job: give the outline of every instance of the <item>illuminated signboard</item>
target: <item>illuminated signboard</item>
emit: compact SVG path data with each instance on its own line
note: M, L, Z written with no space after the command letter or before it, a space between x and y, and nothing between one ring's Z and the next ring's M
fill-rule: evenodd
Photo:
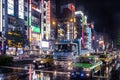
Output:
M50 9L50 1L47 2L47 6L46 10L47 8L46 17L46 21L47 25L46 30L47 31L46 34L46 38L47 40L50 36L50 21L51 23L50 18L50 12L51 14Z
M32 26L32 31L36 33L40 33L40 28L35 26Z
M41 43L41 47L44 48L49 48L49 42L45 41L42 41Z
M24 19L24 0L18 0L19 2L18 1L18 5L19 11L18 9L19 13L19 18Z
M33 6L37 8L39 7L39 0L32 0L32 6Z
M0 32L2 32L2 0L0 0Z
M8 0L8 14L10 15L14 15L14 0Z
M50 24L50 1L48 1L47 4L47 18L46 21L47 19L47 24Z

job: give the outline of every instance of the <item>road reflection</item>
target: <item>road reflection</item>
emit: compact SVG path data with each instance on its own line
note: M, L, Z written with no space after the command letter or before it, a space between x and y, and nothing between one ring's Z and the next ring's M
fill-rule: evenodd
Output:
M22 67L4 67L6 66L0 67L0 80L71 80L70 77L70 73L68 72L62 72L62 71L60 72L56 70L52 69L54 70L42 69L36 70L31 67L31 71L30 68L30 64L29 67L24 66ZM118 75L119 78L120 73L120 71L117 70L117 73L116 70L117 69L119 69L120 68L120 64L118 63L116 64L112 64L107 66L103 66L101 69L101 71L97 74L94 75L92 79L86 79L89 80L118 80L118 78L116 79L112 79L115 77L117 76L115 75ZM76 80L81 80L79 79L73 79ZM119 73L119 74L115 74L118 73ZM84 78L83 80L85 80Z
M35 72L34 76L33 76L35 80L71 80L70 77L70 73L66 72L67 73L63 72L51 71L46 72L48 71L44 71L42 72L38 70L39 71L35 71ZM97 73L99 74L94 75L92 79L86 79L88 80L110 80L111 79L112 80L111 74L112 75L111 73L114 68L115 64L111 64L113 65L106 65L102 67L101 72ZM76 80L82 80L82 79L73 79ZM83 80L86 80L84 78Z
M8 68L4 67L0 67L0 80L17 80L22 79L23 80L27 80L27 75L28 77L27 71L18 69L10 68L6 67Z

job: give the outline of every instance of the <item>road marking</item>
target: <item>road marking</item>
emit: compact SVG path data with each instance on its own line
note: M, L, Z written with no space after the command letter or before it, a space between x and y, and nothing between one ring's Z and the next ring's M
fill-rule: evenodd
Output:
M14 67L4 66L0 66L1 68L5 68L16 69L22 70L26 70L26 69L19 67Z
M53 73L58 74L56 73L61 74L70 74L70 72L65 72L55 71L51 71L45 70L47 71L43 70L34 70L37 71L49 73Z
M93 75L93 77L98 78L104 78L108 79L108 77L104 76L99 76Z
M48 73L49 73L62 74L70 74L70 72L65 72L55 71L43 70L32 70L34 71L38 71ZM0 67L5 68L13 69L24 70L29 70L29 68L27 69L19 67L14 67L4 66L0 66Z

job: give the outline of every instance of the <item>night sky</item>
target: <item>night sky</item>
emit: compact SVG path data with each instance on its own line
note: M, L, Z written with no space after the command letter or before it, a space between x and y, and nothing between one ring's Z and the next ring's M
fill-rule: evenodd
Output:
M97 32L104 32L106 33L113 39L117 37L118 33L120 33L120 28L119 30L120 24L120 0L75 0L76 2L76 8L79 9L83 9L84 13L88 16L88 22L92 22L92 20L95 24L95 28Z

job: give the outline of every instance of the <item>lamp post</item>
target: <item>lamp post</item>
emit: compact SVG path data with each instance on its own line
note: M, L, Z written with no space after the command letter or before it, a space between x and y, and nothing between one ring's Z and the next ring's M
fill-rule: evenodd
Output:
M6 36L5 38L2 34L2 38L1 36L0 40L2 43L1 47L2 45L1 49L1 51L2 49L1 54L5 54L6 48L6 44L3 43L6 41Z
M82 51L81 52L82 48L81 50L81 44L82 38L81 36L80 41L80 55Z
M58 39L58 29L56 21L52 21L52 27L53 25L55 32L54 30L54 35L57 35L53 38L55 39Z
M72 25L72 39L74 39L74 19L72 18L71 17L70 21Z

